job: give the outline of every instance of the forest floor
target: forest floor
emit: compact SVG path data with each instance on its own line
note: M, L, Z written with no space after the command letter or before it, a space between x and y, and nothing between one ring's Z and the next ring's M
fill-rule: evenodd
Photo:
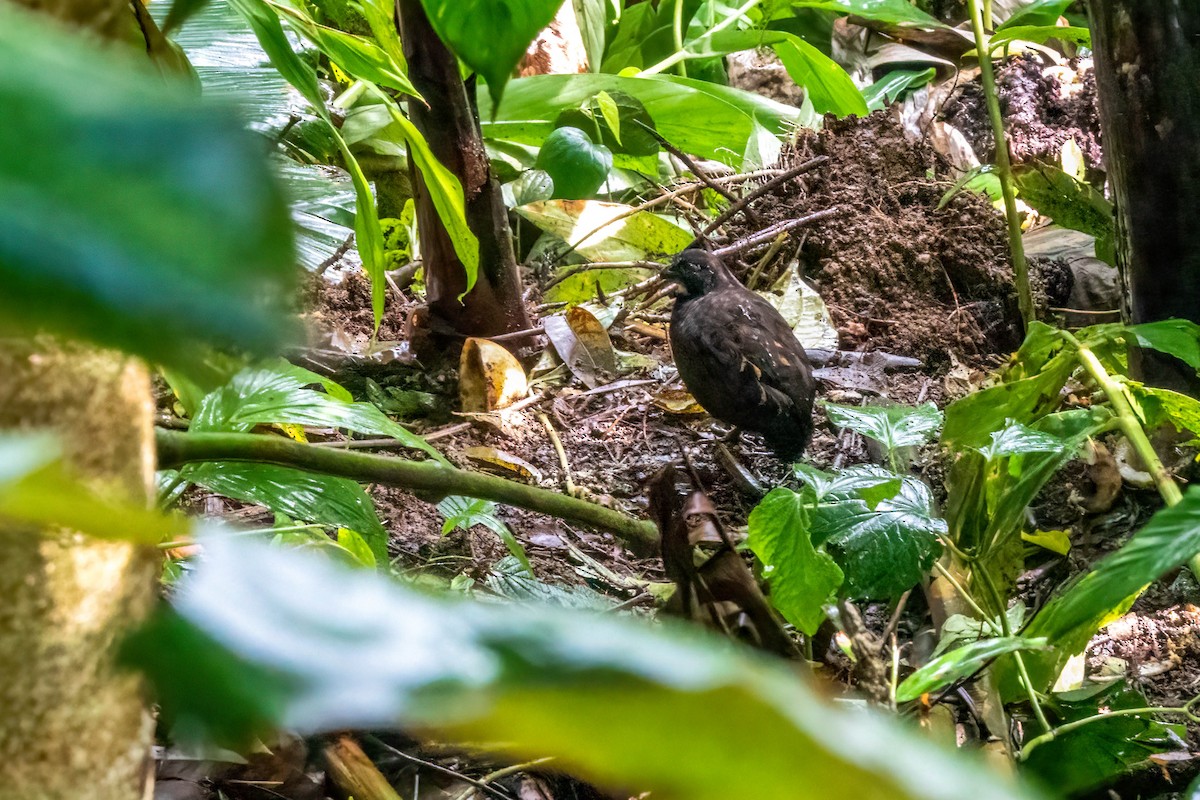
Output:
M837 351L817 353L818 399L846 405L932 402L941 407L978 387L1021 341L1003 221L986 198L966 192L941 205L952 181L944 153L904 132L894 113L877 113L865 120L828 121L822 133L804 132L784 155L784 166L824 155L826 163L758 199L720 232L729 241L775 222L843 204L850 214L809 227L769 263L734 264L736 272L778 274L796 266L825 301L837 333ZM489 462L518 463L540 487L575 493L645 518L647 481L666 464L690 465L728 531L739 538L763 488L797 484L789 466L776 460L753 433L725 443L726 429L704 414L670 400L681 386L665 340L669 300L621 306L607 331L625 369L594 387L564 369L537 384L516 408L475 415L458 414L457 361L415 364L405 348L406 321L419 299L389 288L387 316L371 349L370 289L360 271L344 269L314 280L309 291L315 362L337 362L336 378L361 399L373 391L428 394L412 427L464 469L489 469ZM1031 609L1043 605L1052 591L1118 546L1160 505L1156 493L1123 485L1110 460L1068 465L1031 506L1032 521L1040 530L1071 530L1072 551L1065 557L1030 546L1019 597ZM497 512L528 551L538 583L520 590L564 602L653 609L653 585L666 581L659 558L638 557L609 533L591 531L533 513L501 507ZM1185 601L1195 584L1184 573L1150 589L1127 616L1109 626L1087 649L1089 672L1122 671L1154 704L1179 705L1200 691L1200 610ZM371 488L398 568L451 578L466 574L483 593L514 594L505 545L484 526L442 534L444 518L435 505L396 488ZM1013 149L1020 155L1054 153L1074 135L1091 164L1099 164L1098 125L1078 109L1078 91L1067 110L1051 79L1036 76L1018 61L1001 79L1014 107L1044 109L1022 117ZM818 403L816 434L804 460L825 470L878 460L869 440L828 425ZM496 766L398 737L383 737L372 752L398 776L422 758L479 777ZM522 798L588 796L586 789L552 774L532 771L502 781L508 795ZM1066 261L1035 261L1035 289L1042 309L1069 305L1073 274ZM894 629L904 655L932 628L919 588L910 594ZM969 135L983 141L977 96L968 85L943 106ZM448 798L469 785L427 771L415 796ZM939 493L944 465L930 446L913 467ZM530 336L513 352L529 366L554 346L543 336ZM881 634L897 609L878 603L863 609L868 625ZM847 659L835 648L824 655L831 680L847 680ZM320 797L319 789L294 775L295 785L272 796ZM241 508L242 520L270 522L270 513ZM266 797L228 784L223 789L229 797ZM969 723L969 710L952 696L956 721ZM212 512L231 511L234 504L213 501ZM1189 746L1200 745L1194 728Z

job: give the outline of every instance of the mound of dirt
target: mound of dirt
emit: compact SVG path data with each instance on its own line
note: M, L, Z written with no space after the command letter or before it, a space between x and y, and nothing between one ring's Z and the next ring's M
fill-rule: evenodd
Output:
M1003 220L984 197L965 192L938 208L951 182L936 179L934 152L925 144L908 142L897 122L884 111L862 119L827 119L822 132L801 131L783 166L826 155L828 163L784 185L753 207L764 225L843 205L848 210L843 216L819 222L796 235L803 240L797 257L830 309L845 349L880 349L920 358L935 371L956 359L977 361L979 356L1009 352L1019 344L1019 320ZM729 225L732 238L753 234L741 216ZM790 258L794 249L785 245L779 258Z
M1080 147L1090 178L1100 175L1104 169L1101 130L1097 104L1096 84L1091 59L1075 59L1064 65L1044 66L1038 58L1028 55L1011 59L997 70L998 94L1013 157L1018 163L1036 160L1058 164L1063 146L1072 139ZM980 81L976 80L963 85L960 90L946 105L942 114L943 119L962 131L982 163L994 161L995 148Z

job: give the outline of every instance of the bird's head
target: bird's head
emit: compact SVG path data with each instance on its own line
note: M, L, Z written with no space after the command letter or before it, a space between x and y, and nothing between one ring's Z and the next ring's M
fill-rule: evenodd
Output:
M684 288L683 296L692 297L703 295L715 288L720 282L725 272L724 266L716 255L697 248L690 248L679 253L668 268L662 272L662 277L680 284Z

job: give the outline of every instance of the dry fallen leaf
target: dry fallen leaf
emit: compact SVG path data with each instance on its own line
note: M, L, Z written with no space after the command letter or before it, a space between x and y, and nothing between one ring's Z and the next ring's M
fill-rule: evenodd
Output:
M472 461L482 466L491 468L496 471L505 472L536 483L541 481L543 477L541 472L530 463L513 454L490 447L482 446L472 446L464 450L463 454Z
M651 398L654 405L670 413L681 415L696 415L705 413L704 409L697 403L691 394L681 389L664 389L654 394Z
M467 338L460 360L459 390L461 407L464 412L485 412L503 408L524 397L528 391L527 379L523 367L509 351L497 343L485 339Z
M609 335L599 320L587 309L577 306L562 314L543 319L543 328L559 356L568 367L590 389L609 381L617 372L617 359Z

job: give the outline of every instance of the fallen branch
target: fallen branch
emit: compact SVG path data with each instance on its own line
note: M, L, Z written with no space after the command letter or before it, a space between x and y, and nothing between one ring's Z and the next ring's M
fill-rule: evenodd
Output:
M649 554L657 544L657 532L653 523L635 518L615 510L559 493L497 477L441 465L433 461L410 461L400 458L300 444L277 436L233 433L184 433L156 428L156 441L160 468L175 468L190 462L223 461L260 462L391 486L437 496L460 495L489 500L544 514L595 529L609 531L638 553Z

